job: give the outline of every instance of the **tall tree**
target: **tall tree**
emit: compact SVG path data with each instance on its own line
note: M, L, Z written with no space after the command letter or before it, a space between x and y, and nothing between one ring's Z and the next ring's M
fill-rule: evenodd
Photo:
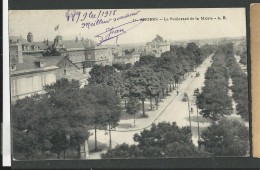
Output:
M154 78L153 78L155 75L152 69L148 67L136 67L135 69L129 70L126 74L127 87L130 96L139 98L142 102L143 116L145 116L145 109L144 102L148 94L148 86L152 85Z
M110 85L112 84L111 79L110 79L115 72L116 72L114 67L107 65L106 66L100 65L94 65L89 73L91 77L88 80L89 84L97 84Z
M112 87L107 86L97 85L93 84L95 85L90 85L84 88L83 90L83 94L86 95L90 95L94 97L91 101L95 108L95 112L94 113L91 117L91 121L93 124L95 131L95 150L97 150L97 141L96 130L99 129L106 129L108 125L108 127L110 138L110 144L109 144L111 147L111 128L117 127L121 113L120 100L119 96L116 94Z
M216 123L215 122L209 127L204 131L203 131L201 136L201 140L198 144L207 151L212 153L216 156L245 156L248 154L249 150L249 134L248 130L249 130L243 123L236 120L231 120L223 118Z
M131 115L134 115L134 127L135 125L135 118L136 114L141 108L140 104L138 99L133 97L130 97L129 101L127 103L126 108L126 112Z

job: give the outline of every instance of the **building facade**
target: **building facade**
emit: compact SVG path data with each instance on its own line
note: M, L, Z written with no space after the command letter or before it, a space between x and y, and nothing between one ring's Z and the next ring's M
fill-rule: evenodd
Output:
M169 43L166 41L162 42L152 41L153 42L148 42L145 46L144 48L143 55L152 55L156 57L160 57L162 53L167 52L165 51L170 51L170 43Z
M112 49L107 47L103 47L103 46L101 47L95 47L86 49L86 60L89 61L90 66L92 66L96 64L99 65L112 65L112 63L114 59L114 57L112 53Z
M134 63L140 60L140 53L131 53L133 54L128 54L119 56L115 56L114 59L113 64L118 64L116 63L121 64L129 64L129 63L133 65L136 64Z
M40 55L32 55L29 53L24 53L22 45L26 44L20 41L20 38L13 42L13 39L10 39L9 49L10 59L10 77L11 101L13 102L19 99L25 98L27 96L29 97L37 93L40 94L44 92L43 86L56 82L56 77L55 70L59 68L54 65L46 65L42 57L41 53L37 53ZM29 41L33 42L32 35L28 36Z
M32 69L20 71L15 71L10 73L11 93L11 101L13 102L19 99L22 99L26 97L30 97L35 94L40 94L44 92L43 86L48 85L49 85L56 82L56 77L55 70L58 68L54 66L55 67L50 67L42 69Z
M64 56L68 55L69 56L69 60L71 61L79 67L85 62L86 64L87 62L87 67L91 67L96 64L108 65L112 65L113 59L114 61L112 50L111 48L103 46L99 47L92 41L87 39L87 40L82 39L80 40L79 41L77 37L75 40L63 40L61 35L57 35L54 40L54 44L51 46L54 48Z

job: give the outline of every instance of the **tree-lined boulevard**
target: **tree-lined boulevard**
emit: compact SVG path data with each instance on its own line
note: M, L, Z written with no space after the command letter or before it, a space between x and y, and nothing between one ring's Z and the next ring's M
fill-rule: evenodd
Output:
M232 44L214 47L207 45L199 47L194 43L189 43L185 48L181 46L172 46L170 51L163 53L161 57L157 58L149 55L143 56L133 66L119 67L96 65L92 67L87 85L81 89L78 81L70 81L62 79L51 85L45 87L45 94L19 100L11 106L12 111L14 158L19 159L53 159L54 153L57 159L66 159L71 158L75 159L118 158L163 157L189 157L219 155L233 156L232 155L242 156L246 154L248 149L248 130L242 121L227 119L225 115L231 114L232 106L232 99L228 94L229 87L228 82L230 76L233 81L233 98L237 104L237 111L244 121L248 120L247 80L235 59ZM193 93L198 88L198 94ZM234 127L233 131L229 127ZM86 150L90 152L88 156Z

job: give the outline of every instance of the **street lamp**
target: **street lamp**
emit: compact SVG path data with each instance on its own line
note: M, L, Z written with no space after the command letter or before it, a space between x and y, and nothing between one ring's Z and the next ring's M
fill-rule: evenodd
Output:
M198 112L199 114L198 107L198 103L196 100L195 106L196 104L197 116L198 132L198 143L200 139L200 134L199 121ZM189 99L188 94L187 96L188 104L189 115L190 129L191 132L191 116L190 115L192 111L193 113L193 108L191 111Z
M190 131L192 134L191 127L191 119L190 112L191 112L190 108L190 104L188 94L187 96L188 104L189 118L190 127Z
M198 101L196 101L196 104L197 116L198 130L198 143L200 140L200 132L199 125L199 121L198 112L199 114L198 109Z

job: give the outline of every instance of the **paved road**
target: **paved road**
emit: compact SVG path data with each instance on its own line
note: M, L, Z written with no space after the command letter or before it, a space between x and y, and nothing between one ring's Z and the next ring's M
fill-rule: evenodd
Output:
M192 73L192 79L190 76L181 86L180 92L179 94L166 109L164 112L155 122L156 123L164 121L172 122L176 122L179 127L190 126L189 123L189 119L188 102L183 102L182 99L185 91L188 94L190 105L193 109L193 113L191 113L191 120L192 134L193 134L192 138L195 145L197 145L198 135L198 131L197 129L198 125L196 119L197 121L197 115L195 101L196 103L196 98L193 94L195 89L198 88L201 92L201 87L204 86L204 75L207 69L211 64L211 60L212 56L208 58L203 62L203 63L197 70L197 72L201 73L199 77L194 77L196 73ZM200 130L208 126L210 124L205 122L207 121L199 115L200 125Z
M204 84L204 75L207 69L211 64L212 54L198 67L196 71L190 74L180 85L178 90L179 94L177 95L175 91L173 91L170 99L168 99L170 102L166 107L162 109L163 111L157 116L150 123L154 122L155 123L166 121L167 122L176 122L178 126L182 127L185 126L189 126L189 121L188 102L183 102L182 99L185 91L188 95L190 100L191 107L193 108L194 113L191 114L192 122L191 120L192 131L193 137L192 138L195 145L197 145L198 136L197 123L196 109L195 100L195 96L193 96L193 93L196 88L199 88L201 92L201 88ZM135 133L139 133L144 129L139 128L133 131L112 131L112 141L113 147L119 144L125 143L130 144L135 144L133 137ZM102 130L97 131L98 141L108 144L109 136ZM210 124L204 121L206 120L199 115L200 123L200 130L206 127ZM200 72L200 76L196 78L196 72ZM94 135L88 139L94 141ZM97 154L95 154L94 159L98 159ZM143 127L148 126L145 123ZM90 154L90 158L92 158L91 156Z

